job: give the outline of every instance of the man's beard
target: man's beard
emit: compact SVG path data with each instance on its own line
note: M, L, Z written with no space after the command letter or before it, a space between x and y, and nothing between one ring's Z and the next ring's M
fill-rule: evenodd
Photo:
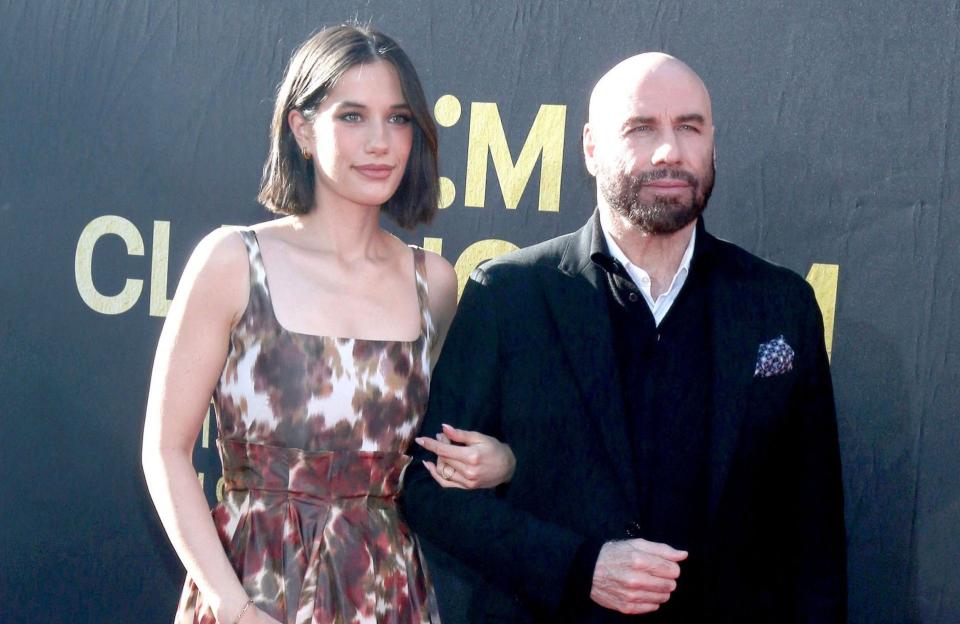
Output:
M706 207L713 188L715 173L715 166L710 161L706 176L702 180L684 169L657 169L635 175L631 175L601 167L597 175L597 181L600 192L610 207L642 232L657 235L664 235L678 231L699 217ZM678 179L690 184L692 198L686 202L676 197L656 197L653 203L643 203L640 199L640 193L644 185L666 178Z

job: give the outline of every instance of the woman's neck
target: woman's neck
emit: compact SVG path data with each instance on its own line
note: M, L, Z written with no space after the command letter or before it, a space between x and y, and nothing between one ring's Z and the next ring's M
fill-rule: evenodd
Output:
M389 235L379 225L380 208L373 206L364 206L350 202L318 201L308 214L296 215L291 218L293 226L304 246L313 248L318 251L330 254L347 263L365 259L381 258L385 255Z

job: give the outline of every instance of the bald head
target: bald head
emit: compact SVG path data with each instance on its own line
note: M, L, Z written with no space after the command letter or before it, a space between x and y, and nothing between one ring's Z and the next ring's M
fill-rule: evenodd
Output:
M714 131L710 98L704 83L694 71L677 59L664 53L644 53L624 60L607 72L596 85L590 98L589 120L584 128L583 144L586 167L597 179L598 203L602 214L620 214L641 231L653 234L670 234L690 225L706 206L713 183Z
M712 124L712 114L709 94L705 85L698 75L686 64L672 56L659 52L649 52L627 58L608 71L596 84L591 94L589 105L589 120L592 124L609 119L627 104L645 101L658 94L664 94L688 100L690 105L700 108Z

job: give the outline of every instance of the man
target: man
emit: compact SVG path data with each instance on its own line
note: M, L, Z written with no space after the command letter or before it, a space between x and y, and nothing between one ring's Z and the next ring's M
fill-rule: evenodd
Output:
M495 490L440 489L419 461L409 469L404 507L413 530L480 572L490 584L473 602L471 622L615 622L635 616L650 622L842 622L845 618L845 557L838 439L821 317L811 289L800 277L707 234L701 220L714 180L714 131L709 94L699 77L683 63L665 54L647 53L624 60L601 79L592 93L583 143L586 166L597 179L597 210L582 230L483 264L471 277L435 373L424 434L433 434L445 423L497 437L511 446L517 462L510 482ZM433 470L445 477L470 469L467 454Z

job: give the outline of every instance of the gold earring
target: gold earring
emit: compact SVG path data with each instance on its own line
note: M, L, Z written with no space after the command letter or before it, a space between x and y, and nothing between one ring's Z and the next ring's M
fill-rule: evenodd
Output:
M301 153L303 158L308 161L311 160L312 156L310 152L305 148L301 148Z

